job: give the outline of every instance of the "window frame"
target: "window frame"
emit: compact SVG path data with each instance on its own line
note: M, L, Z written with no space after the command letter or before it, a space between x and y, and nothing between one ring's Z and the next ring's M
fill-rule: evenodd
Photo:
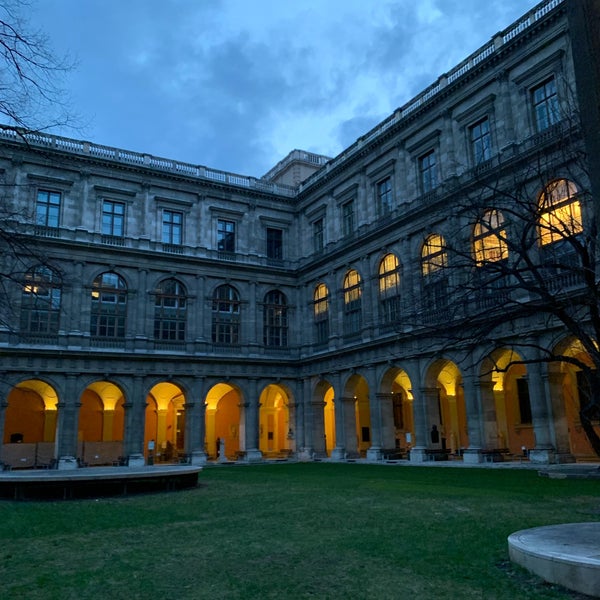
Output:
M186 337L187 313L187 292L185 287L177 278L169 278L161 280L156 289L154 307L154 340L161 342L184 342ZM174 286L173 289L167 289L167 286ZM167 305L172 302L172 306Z
M214 289L212 296L211 339L214 344L233 346L240 344L241 318L241 305L240 296L238 290L229 284L221 284Z
M284 293L277 289L269 291L265 294L263 306L263 343L265 347L274 348L284 348L288 347L288 329L289 325L288 314L288 306L286 297Z
M59 274L53 269L45 265L39 264L33 266L26 271L22 285L20 312L19 318L20 322L20 331L27 334L48 335L54 335L58 334L60 323L60 316L62 300L62 280Z
M554 73L530 88L530 98L532 115L535 131L538 133L545 131L560 122L560 104L557 81ZM536 93L543 90L543 97L536 101ZM553 87L553 93L547 94L547 88L550 83Z
M126 204L125 202L108 198L102 198L101 234L117 238L125 238L126 211ZM114 210L118 208L122 209L120 213ZM110 211L106 209L110 207Z
M60 221L62 209L62 199L63 193L60 191L41 187L36 190L36 202L35 225L39 227L56 229L60 227ZM55 222L50 222L52 213L55 213ZM50 201L52 197L57 197L58 201L54 203ZM46 195L45 201L40 201L40 195ZM52 210L54 206L56 210Z
M162 208L162 224L161 235L162 243L177 246L183 245L184 241L183 235L184 231L184 215L182 211L175 210L168 208ZM174 217L179 217L179 222L177 223ZM177 231L178 237L175 234Z
M419 181L421 188L421 192L424 194L432 192L438 187L439 183L438 163L435 148L432 148L426 152L421 154L418 158Z
M492 157L492 141L491 120L487 114L468 126L469 138L469 143L471 154L471 159L474 166L477 166L491 159ZM484 123L487 127L487 131L479 131Z
M105 271L97 276L92 283L91 296L90 335L95 338L114 339L124 339L126 335L128 292L125 280L114 271ZM108 285L107 280L115 278L116 286Z

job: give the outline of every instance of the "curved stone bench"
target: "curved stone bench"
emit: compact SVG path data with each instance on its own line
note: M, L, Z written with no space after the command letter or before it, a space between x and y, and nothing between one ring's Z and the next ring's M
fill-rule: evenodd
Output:
M600 522L589 522L546 526L518 531L508 536L509 555L511 560L547 581L581 593L600 598Z

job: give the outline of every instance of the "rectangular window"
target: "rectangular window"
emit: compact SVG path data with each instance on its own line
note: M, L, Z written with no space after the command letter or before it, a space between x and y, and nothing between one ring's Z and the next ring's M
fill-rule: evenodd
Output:
M355 201L351 200L342 205L342 216L343 236L349 236L353 234L355 227L354 206L354 202Z
M419 158L419 173L422 193L426 193L432 191L437 185L437 168L435 151L432 150Z
M163 211L162 232L162 240L163 244L181 245L183 241L182 236L182 231L183 217L183 213L164 209Z
M267 228L267 258L274 260L283 260L283 232L281 229L273 228Z
M377 183L377 197L380 217L392 212L392 191L391 178L387 176L387 178Z
M61 197L61 193L45 190L38 190L37 194L36 209L36 225L44 227L50 227L57 228L59 224Z
M541 132L559 121L559 106L555 79L553 77L538 86L532 89L532 101L536 131Z
M102 234L118 237L124 237L124 227L125 205L122 203L109 200L104 200L102 210Z
M323 219L319 219L313 223L313 244L315 252L321 252L324 247L324 224Z
M219 252L235 253L235 222L218 219L217 236L217 247Z
M472 153L472 159L475 166L490 159L491 157L491 137L489 125L489 119L486 117L473 125L469 128L471 149Z

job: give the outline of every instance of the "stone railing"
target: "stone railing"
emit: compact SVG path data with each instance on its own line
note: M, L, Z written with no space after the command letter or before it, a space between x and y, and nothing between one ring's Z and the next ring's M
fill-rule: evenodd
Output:
M245 176L191 164L154 156L62 137L41 132L20 132L7 127L0 129L0 139L23 143L34 148L44 148L144 168L171 173L187 177L211 181L233 186L289 197L295 197L296 189L292 186L270 182L253 177Z
M299 191L304 191L332 170L360 151L372 141L382 135L392 126L406 118L434 97L446 87L462 77L483 61L493 55L508 43L565 0L544 0L530 11L527 15L511 25L485 45L476 51L449 72L439 77L437 81L404 105L366 134L362 136L353 144L336 157L328 162L324 167L306 179L299 187Z

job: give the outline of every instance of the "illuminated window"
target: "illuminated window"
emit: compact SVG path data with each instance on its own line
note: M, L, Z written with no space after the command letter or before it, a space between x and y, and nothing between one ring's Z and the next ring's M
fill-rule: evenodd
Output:
M162 236L162 243L176 245L181 245L183 241L182 236L182 232L183 216L181 212L174 211L163 209Z
M212 308L212 339L213 343L233 345L238 344L240 340L240 300L238 292L231 285L220 285L215 291L213 295Z
M20 324L21 331L31 333L54 334L58 333L60 313L62 284L59 276L51 269L43 265L39 265L26 272L22 289Z
M395 255L390 253L385 256L380 263L379 270L379 291L382 319L384 323L393 323L399 321L400 315L400 289L399 262Z
M472 125L469 129L470 140L473 163L477 165L491 158L491 137L489 124L489 120L487 117Z
M344 334L351 335L360 332L362 324L362 299L361 278L357 271L352 269L348 271L344 279L343 289L344 299Z
M36 209L36 225L44 227L48 227L57 228L59 225L61 198L61 194L58 192L43 190L38 190L37 194Z
M476 261L478 266L491 262L494 262L506 259L508 255L508 250L506 240L506 233L504 229L504 218L501 212L494 210L488 210L484 214L480 221L475 225L474 232L473 246Z
M559 106L555 79L553 77L531 90L535 125L538 132L542 131L559 121Z
M419 158L418 162L419 166L419 173L422 193L426 193L432 191L437 185L437 164L435 151L432 150Z
M577 186L571 181L564 179L559 179L547 185L539 200L539 221L538 225L540 241L542 245L550 244L580 233L583 229L581 213L581 206L578 196Z
M313 305L316 339L317 343L326 343L329 337L329 294L327 286L321 282L315 289L313 297Z
M392 211L393 205L391 177L388 177L377 183L377 196L380 216L384 216Z
M127 306L127 289L124 280L114 272L105 272L96 278L92 285L92 292L91 327L90 332L92 336L107 338L124 338Z
M187 304L186 297L186 291L183 285L175 279L171 278L160 283L158 287L155 300L154 323L154 336L155 340L171 341L185 341L186 317Z
M288 344L288 325L287 302L284 294L277 289L266 294L264 304L264 317L263 340L265 346L276 347L286 347Z
M443 270L447 265L447 253L445 240L440 234L432 234L426 239L422 249L422 255L421 259L422 267L422 272L424 276Z

